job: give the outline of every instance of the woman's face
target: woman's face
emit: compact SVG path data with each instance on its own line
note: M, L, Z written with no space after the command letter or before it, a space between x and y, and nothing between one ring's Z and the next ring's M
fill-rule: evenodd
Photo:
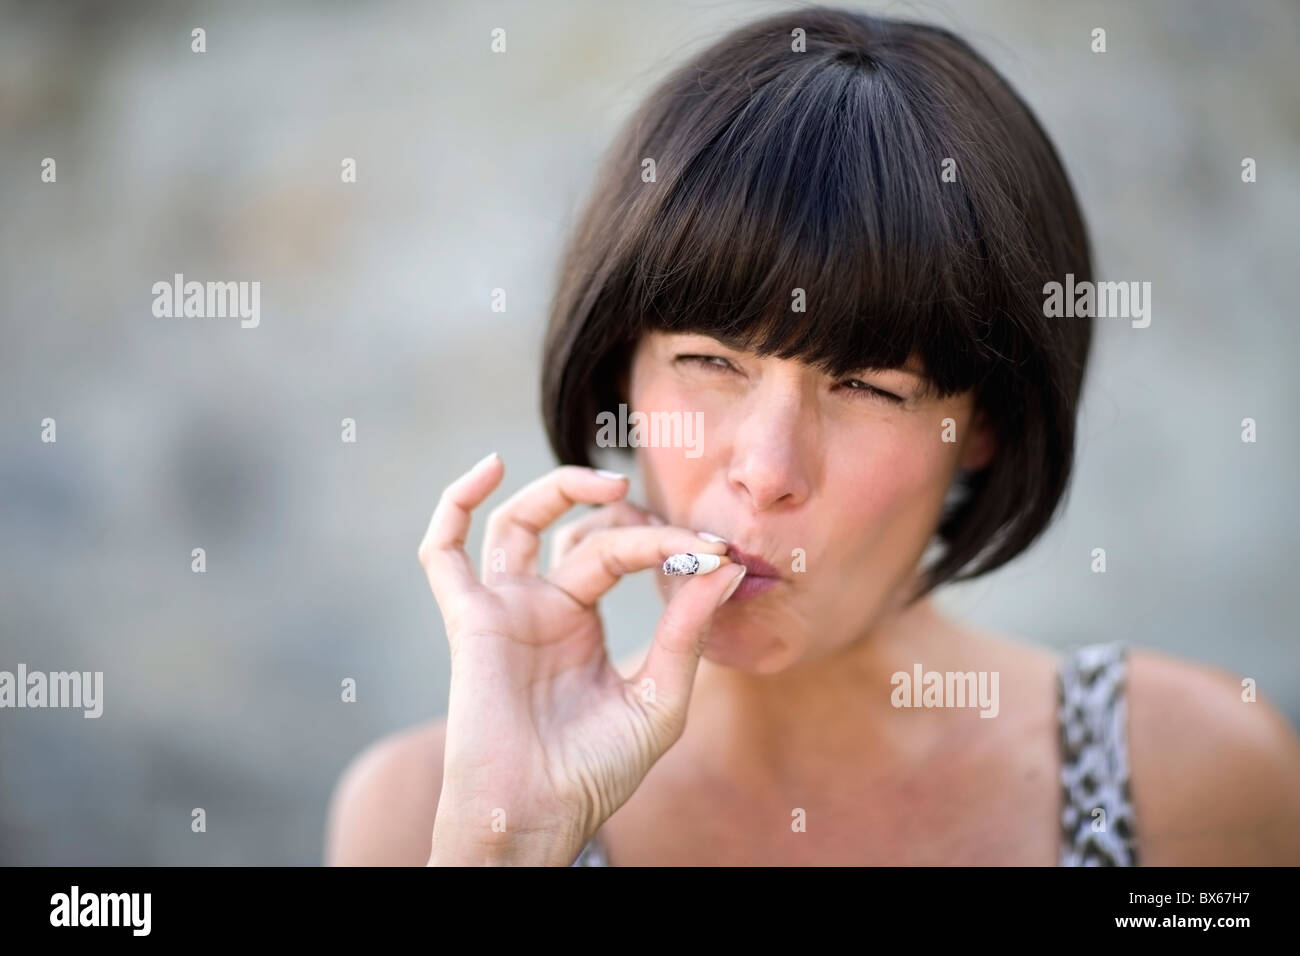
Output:
M723 536L751 568L739 590L718 612L705 656L716 663L760 673L775 672L839 649L865 635L880 617L904 599L936 526L957 467L980 468L992 455L988 430L972 430L970 393L942 400L924 395L924 379L904 369L865 370L837 380L802 362L737 351L706 335L653 333L643 337L633 355L627 381L628 414L682 413L683 425L699 423L698 434L683 427L679 447L671 447L667 428L661 430L661 447L639 444L635 451L645 483L648 507L672 524ZM681 580L659 575L660 590L666 600ZM770 564L763 573L745 554Z

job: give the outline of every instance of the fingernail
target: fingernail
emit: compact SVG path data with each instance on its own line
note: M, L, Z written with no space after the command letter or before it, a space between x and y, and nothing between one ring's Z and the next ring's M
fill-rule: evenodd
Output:
M594 469L595 474L607 479L614 480L626 479L627 475L613 471L602 469Z
M747 573L747 569L742 564L740 572L726 589L719 601L719 605L726 602L736 590Z
M716 543L727 543L725 539L709 532L701 531L696 531L696 535L704 540Z
M713 554L686 552L672 555L665 560L662 571L666 575L688 575L707 574L717 569L721 564L721 557Z
M477 469L485 465L491 460L500 458L498 452L493 451L478 462L473 469Z

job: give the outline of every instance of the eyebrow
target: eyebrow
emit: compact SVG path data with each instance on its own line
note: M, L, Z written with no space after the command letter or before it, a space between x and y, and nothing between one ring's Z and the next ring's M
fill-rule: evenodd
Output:
M719 333L711 333L699 331L672 331L665 333L670 336L695 337L710 339L736 351L748 351L739 335Z

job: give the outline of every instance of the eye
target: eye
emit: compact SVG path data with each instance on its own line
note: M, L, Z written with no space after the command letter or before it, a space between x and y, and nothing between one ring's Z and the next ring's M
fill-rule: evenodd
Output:
M841 384L849 391L861 393L860 397L881 399L896 404L904 404L905 398L856 379L850 379Z
M726 359L719 356L713 356L694 354L682 354L675 357L675 362L683 362L716 371L735 371L734 366Z

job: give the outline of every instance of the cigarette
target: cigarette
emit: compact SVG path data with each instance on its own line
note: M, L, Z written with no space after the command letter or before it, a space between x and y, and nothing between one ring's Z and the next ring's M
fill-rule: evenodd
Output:
M662 571L666 575L684 575L707 574L721 566L721 557L713 554L685 552L672 555L665 560Z

